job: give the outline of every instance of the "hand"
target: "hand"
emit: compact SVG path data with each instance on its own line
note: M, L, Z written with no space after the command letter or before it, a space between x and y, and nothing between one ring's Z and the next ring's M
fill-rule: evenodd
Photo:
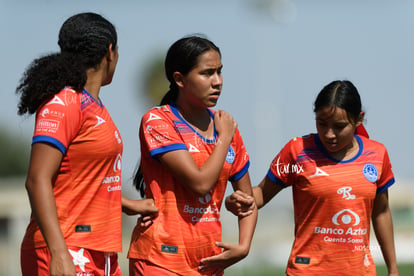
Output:
M215 112L214 116L214 120L215 128L218 133L218 135L223 142L226 143L230 144L234 134L237 128L237 124L234 120L232 116L228 113L222 110L219 110Z
M158 209L155 205L154 200L151 198L144 199L138 200L131 200L124 197L123 198L123 204L122 208L124 213L128 215L135 215L139 214L147 216L154 216L158 213Z
M230 266L245 258L248 254L249 249L242 246L238 245L229 244L221 242L217 242L216 245L222 248L223 252L217 255L205 258L201 260L199 267L199 271L201 272L214 271L214 275L221 273L225 269Z
M231 195L226 197L225 202L225 206L227 210L231 212L235 215L239 217L244 217L248 216L252 214L255 206L255 201L253 197L239 190L235 191Z
M51 259L49 267L50 273L51 276L75 276L76 274L76 269L72 258L69 253L69 251L66 251L59 254L53 254L51 255Z

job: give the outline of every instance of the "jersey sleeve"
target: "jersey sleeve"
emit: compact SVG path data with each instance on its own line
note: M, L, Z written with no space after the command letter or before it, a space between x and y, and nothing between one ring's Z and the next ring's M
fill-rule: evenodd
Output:
M382 165L382 171L380 177L377 182L377 193L381 193L388 189L391 185L393 185L395 181L394 176L392 169L391 163L389 157L387 150L385 150L384 155L384 157Z
M141 123L141 130L143 134L143 140L145 140L140 142L145 143L148 148L150 155L153 157L159 154L171 151L178 150L187 150L186 146L183 142L181 138L175 129L171 121L167 118L162 116L156 109L152 109L143 116Z
M226 160L227 162L231 161L231 158L234 157L233 165L230 174L229 180L232 182L237 181L243 177L248 171L250 165L249 156L246 149L241 136L239 130L237 129L234 135ZM231 150L234 150L234 155L232 154Z
M296 163L296 157L294 154L294 147L297 142L295 138L288 142L276 156L271 163L270 167L267 173L267 177L273 182L283 187L284 188L291 185L292 182L291 179L293 176L288 169Z
M80 102L78 92L70 89L65 89L54 96L55 97L39 108L36 113L36 119L34 133L32 143L33 144L41 142L50 144L65 154L68 146L73 138L79 130L81 122L81 117Z

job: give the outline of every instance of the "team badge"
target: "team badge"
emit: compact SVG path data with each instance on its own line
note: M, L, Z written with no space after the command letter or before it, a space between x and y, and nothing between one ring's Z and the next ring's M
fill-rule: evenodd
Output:
M228 151L226 158L226 162L230 164L234 164L233 163L235 159L235 153L232 147L230 145Z
M376 165L370 164L372 163L368 163L364 165L363 169L363 173L367 180L373 183L377 181L378 179L378 172L375 166Z

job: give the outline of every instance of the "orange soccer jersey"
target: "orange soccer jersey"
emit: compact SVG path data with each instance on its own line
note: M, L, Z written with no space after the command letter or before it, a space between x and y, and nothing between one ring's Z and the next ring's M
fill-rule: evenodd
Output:
M128 257L134 259L142 259L181 275L200 275L197 269L202 258L218 254L222 251L214 243L221 240L220 210L228 181L237 181L247 172L249 165L249 158L240 135L237 131L229 148L226 160L218 181L207 195L200 197L189 190L185 184L181 183L158 161L157 156L168 151L181 150L188 150L199 167L210 157L215 145L215 139L207 139L195 131L181 116L173 105L166 105L152 109L143 116L140 129L141 151L141 164L146 186L146 196L154 198L156 205L159 209L158 217L154 220L154 224L146 230L142 229L137 225L133 233ZM212 117L214 113L209 109Z
M53 189L56 201L58 218L66 243L70 246L82 247L98 251L113 252L118 252L122 250L121 215L121 174L122 142L120 135L108 112L104 106L85 91L78 93L67 87L54 96L50 101L40 107L37 112L33 139L33 143L47 143L62 151L63 157L56 179L53 184ZM44 239L33 217L32 216L22 244L22 249L47 246Z
M292 186L295 218L295 239L289 259L287 270L288 275L375 275L375 267L370 250L370 222L373 203L376 194L384 191L395 182L387 151L383 145L365 137L355 136L358 141L360 149L356 156L349 160L343 161L334 160L324 149L317 135L313 134L305 137L292 139L274 159L268 172L268 177L276 183L284 187Z

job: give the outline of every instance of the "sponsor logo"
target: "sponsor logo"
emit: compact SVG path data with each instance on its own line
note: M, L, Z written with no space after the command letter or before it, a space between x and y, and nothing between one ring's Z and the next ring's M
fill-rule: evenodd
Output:
M356 213L349 209L343 209L335 214L332 219L332 222L336 225L340 225L340 223L341 222L344 224L350 224L353 220L354 222L353 227L359 224L360 223L360 219L358 215ZM340 218L340 222L339 223L338 221Z
M118 154L115 160L113 167L113 171L116 172L120 170L121 170L122 166L122 158L121 154Z
M350 187L342 187L337 190L337 194L342 195L342 199L343 198L347 200L355 199L356 197L356 196L351 194L351 192L352 188Z
M46 105L55 104L61 105L65 106L65 104L56 94L53 99L46 104Z
M198 214L202 215L207 214L217 214L219 213L219 209L213 205L214 206L210 205L204 208L205 207L191 207L191 206L186 204L185 206L184 204L184 213L194 214Z
M312 175L311 176L311 177L322 176L328 176L330 175L321 169L317 167L316 166L316 170L314 174Z
M45 119L41 119L37 122L36 127L36 132L43 132L56 133L59 127L59 124L60 122L56 120Z
M104 119L96 115L97 122L94 127L96 127L106 122Z
M280 176L283 174L289 174L294 173L299 174L303 172L304 172L303 166L299 164L285 164L280 162L280 156L277 160L276 164L273 166L276 166L276 170L278 175Z
M85 265L86 263L90 263L90 260L82 254L84 254L84 248L82 248L78 251L76 251L69 249L69 251L73 259L73 262L75 266L79 266L80 269L84 272L85 272Z
M233 163L235 159L235 153L233 148L231 147L233 146L229 146L228 152L226 158L226 162L230 164L234 164Z
M191 152L200 152L200 150L198 148L193 145L189 143L189 147L188 151Z
M168 132L162 133L154 133L154 134L149 131L147 132L152 134L149 140L150 145L157 145L162 144L168 141L170 141L170 137Z
M107 188L107 192L121 191L121 185L117 185L119 186L108 186Z
M372 163L368 163L364 165L363 169L363 173L367 180L374 183L375 182L378 180L378 172L375 166L376 165L370 164Z
M122 142L121 138L118 132L119 131L115 131L115 132L114 134L116 139L118 143L119 144L123 143Z
M209 205L206 205L211 202L212 198L211 193L212 191L211 191L204 196L198 198L199 202L208 206L204 207L193 207L187 204L183 206L183 213L191 215L191 221L194 222L208 222L219 221L219 217L220 211L215 202Z
M332 216L332 224L339 226L344 226L351 225L348 227L320 227L318 226L314 228L314 234L321 234L326 235L322 238L325 242L338 243L363 244L364 242L362 235L367 235L367 228L355 227L360 224L360 217L356 213L349 209L343 209Z
M41 116L44 117L48 115L49 114L49 110L50 109L46 108L41 112Z
M153 120L157 120L161 119L159 116L154 114L150 112L149 117L145 122L146 123L147 123Z
M178 252L178 246L162 245L161 246L161 252L173 254L177 254Z
M211 201L212 197L211 195L212 191L210 189L209 193L208 193L204 196L203 197L199 197L199 199L198 199L201 204L207 204Z
M104 178L102 184L106 184L119 183L120 181L120 176L108 176Z

